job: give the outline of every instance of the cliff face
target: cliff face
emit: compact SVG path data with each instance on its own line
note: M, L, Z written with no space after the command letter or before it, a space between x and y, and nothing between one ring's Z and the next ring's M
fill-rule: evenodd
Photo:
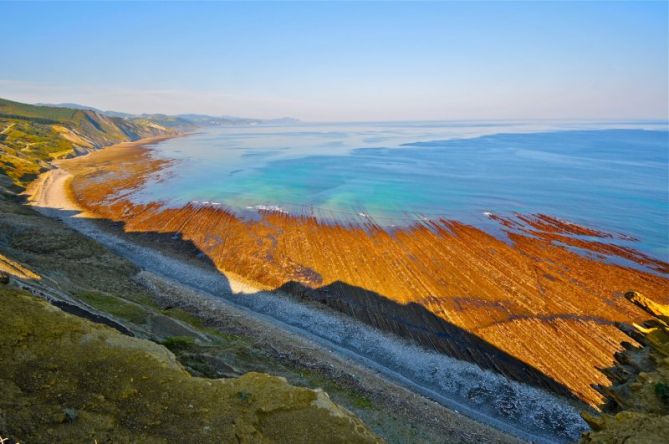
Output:
M6 175L15 186L22 187L35 178L38 173L48 168L51 160L71 156L113 144L147 137L176 135L179 128L164 126L149 119L109 117L93 110L74 109L31 105L0 99L0 173Z
M669 305L658 304L637 292L631 292L626 295L630 301L644 309L653 318L642 325L635 325L635 329L627 331L631 336L641 343L641 347L628 346L626 350L616 355L616 365L605 372L614 384L602 389L607 401L603 408L605 414L600 416L585 414L583 415L593 430L583 435L581 443L603 443L626 442L663 443L669 439Z
M0 368L0 436L24 442L213 442L378 442L377 438L354 415L333 403L324 392L291 386L284 379L258 373L248 373L238 378L213 380L190 376L167 349L152 342L125 336L112 329L64 313L50 305L23 292L0 284L0 329L3 333L0 348L3 364Z

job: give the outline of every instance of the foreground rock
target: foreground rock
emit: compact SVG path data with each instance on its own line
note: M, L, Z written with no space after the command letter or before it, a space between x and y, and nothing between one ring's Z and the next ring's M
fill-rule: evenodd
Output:
M4 286L0 288L0 328L3 337L0 348L3 364L0 368L0 435L24 442L235 442L379 442L357 417L332 402L324 392L291 386L284 379L258 373L249 373L238 378L214 380L190 376L167 349L152 342L125 336L111 329L67 314L21 291Z
M605 371L613 382L612 387L602 389L608 401L603 410L607 413L600 416L583 414L593 431L583 435L582 443L615 443L624 442L647 443L667 443L669 439L669 306L656 303L637 292L629 292L625 296L632 302L641 307L653 316L652 320L645 322L643 326L635 325L635 330L630 330L629 334L643 345L641 348L630 347L624 352L617 355L617 366Z

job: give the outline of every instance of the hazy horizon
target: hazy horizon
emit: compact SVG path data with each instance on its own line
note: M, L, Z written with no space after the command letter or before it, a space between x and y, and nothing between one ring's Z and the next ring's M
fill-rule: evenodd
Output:
M669 118L667 3L663 2L567 3L516 3L186 3L83 3L0 3L0 11L5 19L0 35L8 44L4 56L13 62L0 65L0 97L31 103L76 103L101 109L138 114L144 113L229 115L256 118L294 117L306 122L516 120L665 120Z
M0 99L10 100L19 103L26 103L31 105L70 108L83 108L105 113L112 113L127 114L133 116L150 115L182 116L199 115L217 118L268 120L295 119L297 124L314 125L372 124L413 123L508 123L584 123L621 123L640 124L645 123L669 125L669 117L608 118L544 118L540 117L526 118L481 118L459 119L455 118L447 119L400 119L368 120L312 120L298 119L291 115L253 116L226 114L209 114L200 112L168 113L159 112L151 113L142 111L133 113L128 111L94 106L87 103L67 102L58 102L24 101L6 96L0 96Z

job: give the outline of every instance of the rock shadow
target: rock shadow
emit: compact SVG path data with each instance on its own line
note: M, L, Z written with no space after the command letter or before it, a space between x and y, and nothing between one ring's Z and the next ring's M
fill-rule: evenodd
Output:
M491 370L513 380L548 390L559 395L574 399L578 399L566 386L556 381L539 370L500 349L476 335L437 316L418 303L401 304L375 292L339 281L317 288L311 288L297 282L291 281L276 289L302 300L319 303L380 330L394 334L418 344L425 348L431 349L455 358L473 363L484 369Z
M397 335L426 349L436 351L457 359L469 362L518 382L549 390L553 393L573 399L579 400L568 388L530 365L507 353L481 338L437 316L418 303L401 304L375 292L339 281L315 289L294 281L289 281L274 290L305 302L318 303L379 330ZM179 232L128 232L124 230L125 223L103 219L87 219L102 230L122 239L170 255L179 260L185 260L216 272L220 279L216 289L232 295L229 279L219 271L212 260L191 241L183 239ZM60 219L76 216L78 211L56 210L49 208L50 214ZM179 276L169 276L179 282Z

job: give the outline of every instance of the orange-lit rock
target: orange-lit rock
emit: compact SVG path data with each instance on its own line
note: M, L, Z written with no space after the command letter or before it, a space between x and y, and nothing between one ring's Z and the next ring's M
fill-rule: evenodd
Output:
M434 348L514 377L557 390L563 388L592 405L600 404L601 396L591 385L607 383L599 369L610 367L622 340L629 340L615 325L619 322L638 322L644 319L643 311L624 300L623 293L633 287L658 303L669 303L668 264L627 248L606 242L628 237L579 226L545 215L519 215L512 219L491 216L508 232L508 243L479 229L451 220L436 220L389 232L369 222L349 225L322 223L312 217L297 217L275 212L263 212L259 221L243 221L230 212L215 207L189 205L178 209L163 208L160 204L136 205L125 198L125 193L139 186L148 174L163 168L165 161L152 159L147 148L123 147L104 150L83 158L63 162L62 166L75 175L72 185L75 198L88 210L105 218L125 222L125 231L179 232L209 257L220 270L239 276L263 288L284 287L303 297L314 298L380 328L397 332ZM595 259L596 254L621 257L648 268L649 272ZM513 362L520 362L546 378L540 381ZM567 245L594 253L586 256L570 250ZM574 236L594 236L601 241L587 241ZM489 349L481 346L487 342L495 347Z

